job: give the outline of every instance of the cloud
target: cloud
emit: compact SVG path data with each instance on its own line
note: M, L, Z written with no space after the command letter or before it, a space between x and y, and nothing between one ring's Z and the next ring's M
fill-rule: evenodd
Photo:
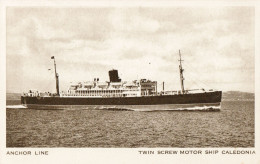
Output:
M152 33L158 30L160 26L160 25L157 20L141 17L139 14L139 10L137 9L131 9L127 8L127 9L122 8L118 8L114 10L110 16L112 25L114 30L119 32L126 33Z
M248 7L215 7L209 8L197 7L133 7L113 8L109 7L103 8L47 8L33 7L29 8L15 7L8 7L7 12L7 89L23 91L31 86L40 88L42 90L47 89L40 84L48 83L46 79L50 73L46 70L53 65L50 56L56 56L58 67L63 88L71 81L85 81L97 76L104 80L108 79L107 72L111 68L118 69L122 79L129 80L145 77L160 81L167 81L169 88L179 88L178 57L178 52L180 48L184 61L185 74L187 87L195 87L190 79L196 77L200 80L213 85L222 90L235 89L246 91L254 91L254 8ZM21 87L17 86L16 81L21 81ZM237 84L232 89L231 83Z

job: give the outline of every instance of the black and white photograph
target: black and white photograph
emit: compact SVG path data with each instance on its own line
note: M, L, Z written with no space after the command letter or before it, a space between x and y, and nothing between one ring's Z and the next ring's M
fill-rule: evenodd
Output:
M5 128L5 147L4 156L29 156L33 153L44 155L44 151L31 152L31 150L48 150L50 155L51 150L80 148L84 150L125 150L134 151L138 158L162 154L200 154L237 155L242 154L248 158L256 156L256 76L256 7L252 5L211 5L207 6L161 5L152 5L81 5L72 6L40 5L19 6L11 5L5 7L5 54L0 54L5 56L5 89L3 94L5 98L4 114Z

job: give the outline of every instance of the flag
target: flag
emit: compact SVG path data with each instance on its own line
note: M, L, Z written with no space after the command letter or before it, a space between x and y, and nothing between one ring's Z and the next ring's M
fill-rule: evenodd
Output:
M51 59L54 59L54 56L52 56Z

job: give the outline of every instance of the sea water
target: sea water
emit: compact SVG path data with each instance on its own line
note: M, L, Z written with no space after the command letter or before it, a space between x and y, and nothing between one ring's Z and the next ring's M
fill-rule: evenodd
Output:
M18 104L10 104L6 110L6 146L9 147L123 147L127 148L140 147L171 147L175 148L202 147L254 147L254 137L255 133L254 124L255 122L254 101L223 101L221 105L221 110L216 112L199 110L183 111L173 110L161 111L159 110L146 112L142 111L100 110L94 109L80 110L76 109L70 110L36 110L16 107L11 105L20 105Z

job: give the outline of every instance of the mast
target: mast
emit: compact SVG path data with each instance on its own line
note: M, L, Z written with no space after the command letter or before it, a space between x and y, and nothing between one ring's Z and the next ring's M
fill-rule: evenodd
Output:
M54 65L55 73L56 87L56 92L59 97L59 78L58 74L56 70L56 64L54 56L52 56L51 59L54 59Z
M182 61L181 56L180 49L179 51L180 61L179 59L180 63L179 67L180 73L180 77L181 87L182 93L183 95L185 91L184 88L184 79L183 75L184 69L182 67L182 63L183 59Z
M164 91L164 80L162 84L163 84L163 93Z

